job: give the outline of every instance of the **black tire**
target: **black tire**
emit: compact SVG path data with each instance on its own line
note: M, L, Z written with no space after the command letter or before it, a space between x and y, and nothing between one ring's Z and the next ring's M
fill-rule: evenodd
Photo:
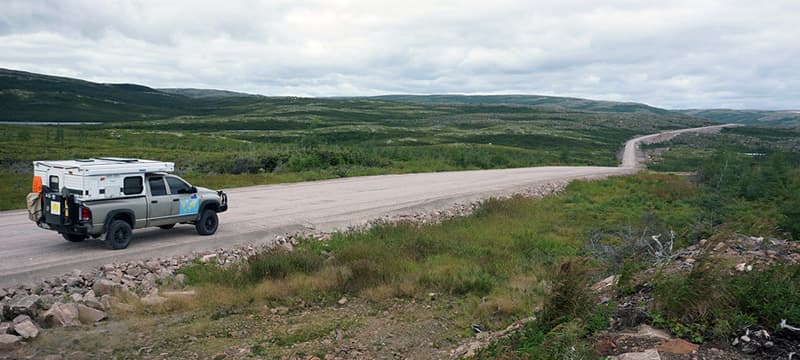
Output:
M170 224L166 225L162 225L158 227L165 230L169 230L175 227L176 224Z
M71 242L80 242L84 241L87 237L88 236L77 234L72 234L62 233L63 238L68 241Z
M218 226L218 219L217 212L212 209L205 209L198 220L195 225L197 230L198 234L203 235L210 235L214 234L217 230Z
M111 220L113 221L109 225L105 240L109 247L114 250L124 249L127 248L132 238L132 230L130 225L125 220Z

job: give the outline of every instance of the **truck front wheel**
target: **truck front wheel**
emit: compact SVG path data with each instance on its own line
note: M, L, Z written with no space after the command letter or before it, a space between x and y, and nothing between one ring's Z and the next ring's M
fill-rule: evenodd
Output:
M218 218L217 213L214 209L206 208L202 213L199 219L195 224L197 232L201 235L211 235L215 233L218 227Z
M117 219L118 220L112 220L108 228L105 241L112 249L117 250L127 248L132 238L132 230L130 225L126 221Z
M63 238L68 241L71 242L80 242L86 239L87 238L85 235L75 234L62 233Z

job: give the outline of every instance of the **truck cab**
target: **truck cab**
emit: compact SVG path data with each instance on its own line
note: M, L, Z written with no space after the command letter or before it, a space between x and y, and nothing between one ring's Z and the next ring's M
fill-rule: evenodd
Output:
M103 238L112 249L125 249L132 238L132 229L149 227L172 228L177 224L193 224L200 235L210 235L218 229L218 213L228 210L227 195L223 192L193 186L178 176L170 173L174 168L173 164L148 160L107 158L74 161L34 162L34 188L28 199L30 217L39 227L59 232L66 240L74 242L82 241L89 237Z

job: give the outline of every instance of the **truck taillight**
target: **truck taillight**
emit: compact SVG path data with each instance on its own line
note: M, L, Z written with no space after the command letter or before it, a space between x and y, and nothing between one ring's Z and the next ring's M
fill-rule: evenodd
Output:
M79 221L90 221L92 218L91 210L89 208L81 206L79 214Z

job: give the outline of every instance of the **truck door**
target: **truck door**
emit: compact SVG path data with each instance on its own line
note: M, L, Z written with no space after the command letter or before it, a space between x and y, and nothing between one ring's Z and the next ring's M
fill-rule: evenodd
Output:
M163 176L155 176L147 178L149 196L150 194L149 200L148 225L153 226L175 223L172 212L172 203L173 198L177 198L168 194Z
M198 213L199 207L199 197L190 185L180 178L176 176L168 176L165 177L171 195L178 198L178 202L173 200L172 205L172 214L178 217L181 222L187 222L194 221Z

